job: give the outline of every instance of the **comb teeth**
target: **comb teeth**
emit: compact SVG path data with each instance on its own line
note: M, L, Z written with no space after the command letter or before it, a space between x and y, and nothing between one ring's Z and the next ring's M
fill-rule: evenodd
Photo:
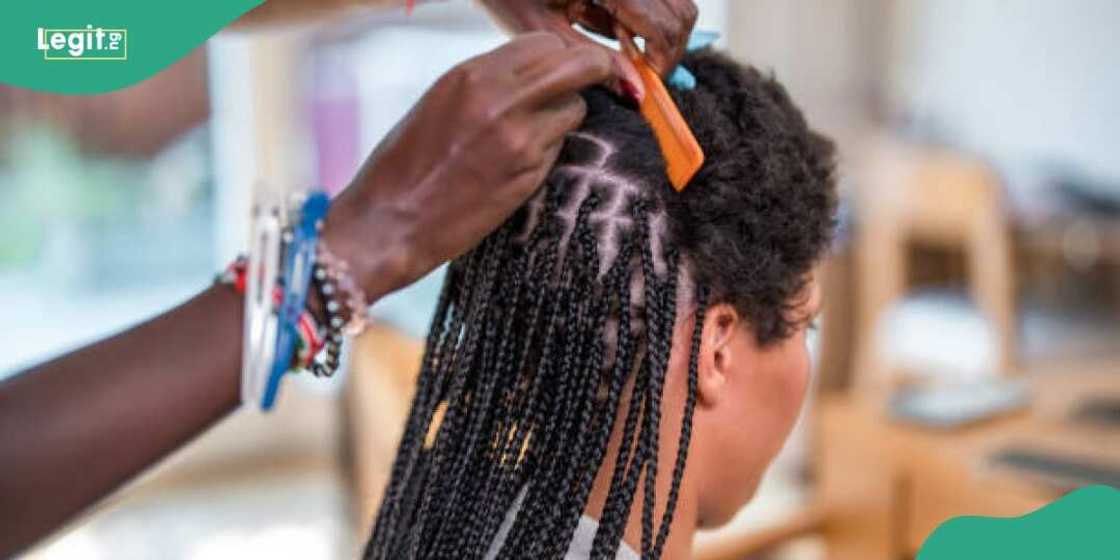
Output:
M624 49L635 66L646 88L646 94L640 105L640 112L652 128L666 163L667 173L671 183L678 192L683 190L702 166L705 160L705 156L695 137L666 88L661 78L646 61L632 42L629 49Z

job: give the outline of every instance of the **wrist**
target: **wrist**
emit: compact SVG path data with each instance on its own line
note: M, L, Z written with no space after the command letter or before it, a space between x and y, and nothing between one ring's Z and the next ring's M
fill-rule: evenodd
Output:
M407 283L410 258L392 233L399 230L386 221L378 219L375 212L356 213L350 210L351 206L343 198L349 193L343 193L327 215L322 232L322 239L332 253L348 265L356 283L360 286L371 304Z

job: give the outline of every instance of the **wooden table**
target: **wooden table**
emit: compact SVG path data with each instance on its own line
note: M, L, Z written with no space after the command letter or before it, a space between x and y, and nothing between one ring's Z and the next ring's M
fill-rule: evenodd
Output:
M923 429L887 421L884 398L869 395L826 397L818 411L818 492L825 515L824 530L830 558L870 560L914 556L928 535L942 522L957 515L1020 516L1050 502L1061 496L1061 490L1013 471L992 467L990 456L1012 446L1055 452L1105 464L1120 464L1120 429L1073 422L1069 419L1076 403L1085 397L1120 396L1120 363L1104 361L1064 372L1029 376L1034 400L1030 409L1010 416L955 430Z

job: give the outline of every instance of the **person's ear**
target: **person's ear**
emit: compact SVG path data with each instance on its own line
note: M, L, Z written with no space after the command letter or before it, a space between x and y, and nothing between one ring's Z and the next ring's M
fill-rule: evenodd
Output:
M733 341L737 332L742 326L742 319L733 306L723 303L710 307L706 310L698 359L698 398L701 406L715 406L724 396L729 379L736 365L736 360L743 360L747 357L735 355Z

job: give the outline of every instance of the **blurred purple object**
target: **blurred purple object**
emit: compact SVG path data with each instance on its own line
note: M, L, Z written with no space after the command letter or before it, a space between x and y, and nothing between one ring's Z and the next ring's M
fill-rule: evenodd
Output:
M359 162L360 110L356 80L338 50L327 49L314 59L311 109L313 132L317 153L317 174L319 186L330 196L334 196L346 187L356 171Z

